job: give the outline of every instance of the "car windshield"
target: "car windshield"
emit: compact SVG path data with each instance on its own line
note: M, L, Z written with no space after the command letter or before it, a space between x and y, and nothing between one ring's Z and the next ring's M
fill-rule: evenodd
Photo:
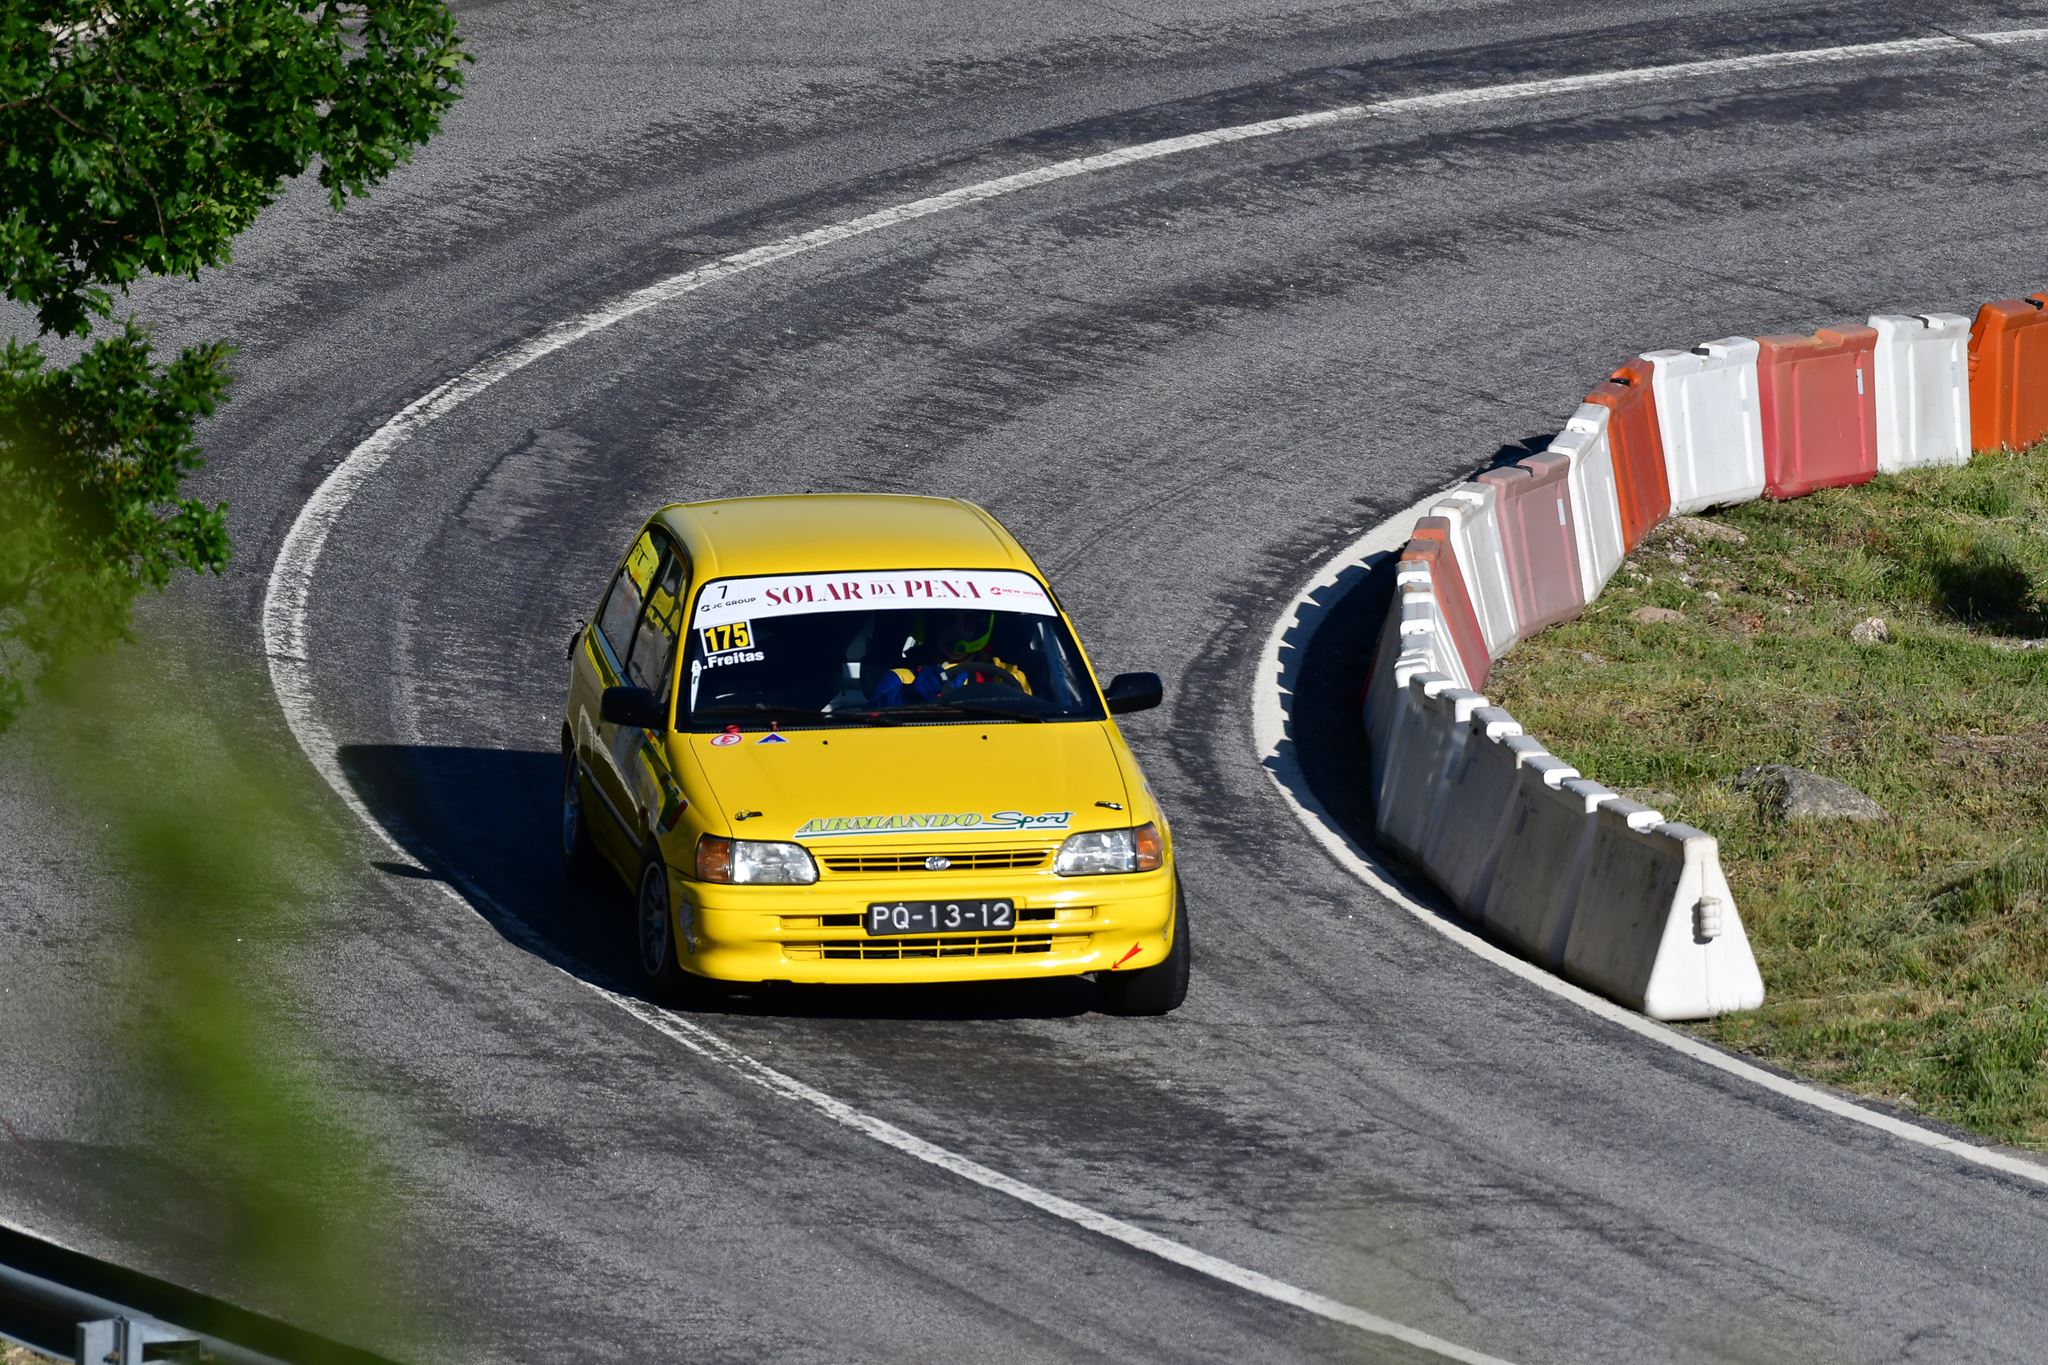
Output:
M698 592L679 684L678 724L693 729L746 728L1096 720L1104 715L1096 690L1048 592L1034 577L1014 570L916 570L731 578L707 582Z

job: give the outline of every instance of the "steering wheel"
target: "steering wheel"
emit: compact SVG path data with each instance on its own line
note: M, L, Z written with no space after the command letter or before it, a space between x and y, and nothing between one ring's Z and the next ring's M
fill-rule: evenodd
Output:
M946 687L940 695L942 701L973 701L983 699L1013 699L1030 695L1013 676L1000 669L985 670L988 675L981 681Z

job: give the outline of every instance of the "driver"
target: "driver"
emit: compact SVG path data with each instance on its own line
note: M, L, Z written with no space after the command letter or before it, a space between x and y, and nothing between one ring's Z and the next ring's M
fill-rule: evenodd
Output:
M996 612L945 609L919 613L914 633L916 642L904 653L904 664L885 672L871 700L880 707L937 701L950 691L978 685L996 685L1031 692L1021 669L995 656L991 648Z

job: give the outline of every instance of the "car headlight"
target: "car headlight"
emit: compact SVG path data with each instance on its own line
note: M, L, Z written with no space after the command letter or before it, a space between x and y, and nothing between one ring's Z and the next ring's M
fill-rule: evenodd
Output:
M700 881L739 884L811 884L818 880L817 866L807 850L796 843L727 839L707 834L700 839L696 853L696 874Z
M1054 869L1060 876L1076 876L1156 870L1163 863L1163 841L1157 826L1149 822L1138 827L1082 832L1070 835L1061 846Z

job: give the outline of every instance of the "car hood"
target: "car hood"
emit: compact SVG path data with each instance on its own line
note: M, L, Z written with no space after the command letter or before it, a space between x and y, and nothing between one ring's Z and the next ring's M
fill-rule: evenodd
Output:
M748 839L795 840L814 845L862 847L907 840L969 843L1057 839L1072 830L1129 824L1130 794L1105 722L949 724L716 735L678 735L734 834Z

